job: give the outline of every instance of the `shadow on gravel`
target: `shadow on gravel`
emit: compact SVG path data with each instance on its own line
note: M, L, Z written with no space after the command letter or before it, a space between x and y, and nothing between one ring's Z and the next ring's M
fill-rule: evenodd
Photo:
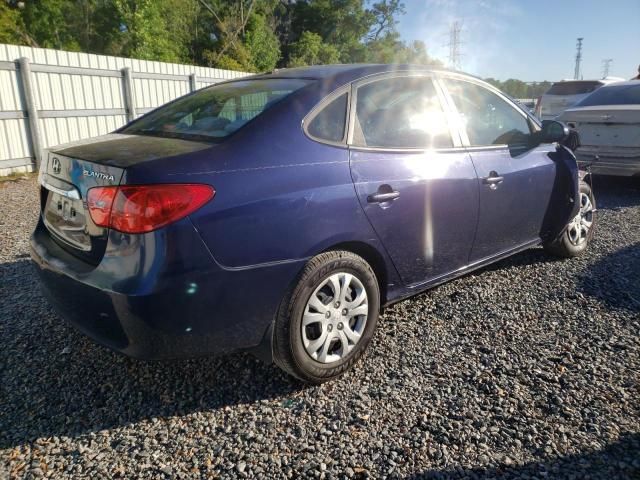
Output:
M490 264L478 270L478 273L486 271L499 271L514 267L522 267L548 263L561 262L566 260L555 256L548 253L541 247L534 247L506 258L495 263Z
M536 479L540 478L559 479L581 479L585 478L598 479L640 479L640 434L635 433L622 436L619 440L606 446L604 449L582 454L570 455L527 464L518 466L503 465L498 467L466 469L462 468L440 471L428 471L408 476L406 480L431 479L455 479L459 478L470 479Z
M597 208L601 210L612 210L640 205L640 178L615 177L611 176L600 176L598 175L593 177L592 182L593 190L595 195Z
M22 260L0 265L0 362L2 366L0 384L0 449L22 445L43 437L62 436L70 437L162 417L179 416L284 396L282 407L294 411L303 407L296 399L296 392L304 388L277 369L247 355L240 354L223 357L167 362L142 362L119 355L93 343L53 313L41 294L30 261ZM225 425L211 426L211 435L224 431Z
M580 280L577 288L582 293L596 298L610 308L623 309L633 312L640 312L640 242L632 245L602 257L595 263L587 267Z

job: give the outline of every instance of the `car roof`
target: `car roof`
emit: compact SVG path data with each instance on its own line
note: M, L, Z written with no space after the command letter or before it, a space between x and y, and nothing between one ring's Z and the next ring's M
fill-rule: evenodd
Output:
M384 73L389 73L397 71L422 72L450 72L476 79L481 81L481 79L460 72L439 68L433 66L409 64L333 64L331 65L321 65L301 67L278 69L270 73L256 75L250 78L305 78L319 80L330 83L339 84L348 83L367 76Z
M610 83L624 81L624 78L612 77L604 77L606 78L594 79L563 79L559 81L553 83L553 85L560 84L575 83L592 82L596 82L601 83L605 85Z
M412 70L419 71L425 71L436 70L432 67L423 65L403 64L372 64L357 63L353 64L341 64L319 65L279 69L275 70L268 75L279 77L283 76L287 77L291 76L313 78L321 79L344 73L357 73L366 72L375 73Z
M626 81L621 81L610 83L607 84L600 88L618 87L623 86L636 86L640 85L640 80L628 80Z

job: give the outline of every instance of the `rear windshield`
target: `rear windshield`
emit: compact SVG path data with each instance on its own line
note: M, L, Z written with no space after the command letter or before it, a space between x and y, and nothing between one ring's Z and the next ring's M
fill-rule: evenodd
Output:
M232 134L276 103L309 83L310 80L284 79L258 79L237 81L215 85L179 99L155 111L126 127L120 132L130 134L149 135L211 141L219 141Z
M577 104L577 106L617 105L636 105L640 104L640 82L635 85L623 85L615 86L613 85L600 89Z
M554 83L551 88L545 93L549 95L574 95L591 93L603 85L599 82L595 81L570 81L566 82Z

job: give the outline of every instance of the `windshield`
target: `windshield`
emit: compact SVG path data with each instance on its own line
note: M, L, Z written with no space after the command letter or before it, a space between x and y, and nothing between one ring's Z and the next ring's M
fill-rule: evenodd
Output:
M636 84L614 85L605 87L598 90L577 104L577 106L617 105L635 105L640 104L640 81Z
M121 133L218 141L232 134L276 103L309 83L310 80L284 79L259 79L236 81L208 87L162 107L128 126L123 129Z
M575 82L562 82L556 83L545 93L549 95L573 95L590 93L599 88L602 84L596 81L579 81Z

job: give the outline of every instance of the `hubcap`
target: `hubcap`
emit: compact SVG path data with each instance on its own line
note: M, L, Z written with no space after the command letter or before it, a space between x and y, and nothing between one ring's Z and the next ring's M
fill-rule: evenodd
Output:
M569 224L567 229L567 233L569 240L575 247L583 244L587 241L589 233L593 225L593 216L594 210L592 202L589 196L584 193L580 193L580 211Z
M368 299L366 291L361 281L352 274L339 272L333 274L327 278L317 287L308 300L303 316L301 330L303 344L308 355L316 361L327 364L341 360L351 351L360 340L364 332L368 316Z

